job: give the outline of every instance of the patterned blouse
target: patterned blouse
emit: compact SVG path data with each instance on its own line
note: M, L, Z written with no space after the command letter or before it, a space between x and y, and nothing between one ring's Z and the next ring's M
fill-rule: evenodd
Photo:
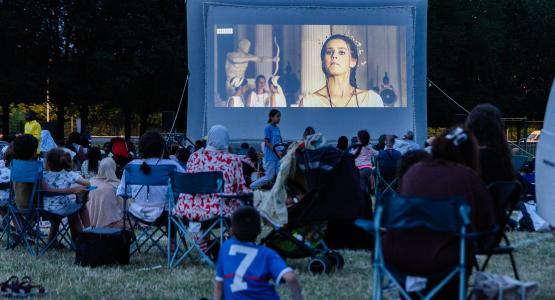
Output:
M186 171L188 173L212 171L222 171L224 179L224 193L235 193L248 192L242 170L242 164L240 158L236 155L221 151L216 151L201 149L192 154L188 161ZM219 212L219 197L215 194L182 194L178 199L174 212L175 215L183 217L193 221L204 221L218 216ZM224 215L230 216L235 208L239 206L239 202L235 201L228 201L223 209Z

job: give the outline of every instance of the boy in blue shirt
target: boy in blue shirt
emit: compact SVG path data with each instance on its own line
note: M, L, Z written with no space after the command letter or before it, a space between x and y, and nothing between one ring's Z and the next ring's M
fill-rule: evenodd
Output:
M253 208L245 206L237 209L233 214L231 220L231 231L234 237L224 242L220 251L217 264L214 292L214 300L227 299L280 299L274 286L284 279L292 293L292 298L298 300L303 298L299 282L293 270L287 266L281 257L272 249L254 243L261 230L261 222L259 213Z
M268 125L264 128L264 145L263 149L264 161L263 168L264 166L265 175L254 182L249 186L253 189L256 189L272 181L277 174L279 167L279 161L280 157L276 153L273 148L276 144L283 142L282 141L280 130L277 124L279 124L281 117L281 113L276 109L272 109L269 113Z

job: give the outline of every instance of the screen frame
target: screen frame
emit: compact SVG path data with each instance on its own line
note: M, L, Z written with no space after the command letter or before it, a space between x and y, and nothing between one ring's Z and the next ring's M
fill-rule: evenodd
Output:
M408 80L406 88L412 90L412 97L407 104L410 108L388 108L377 114L371 112L379 108L357 108L353 110L363 110L373 115L372 121L353 125L362 128L367 127L375 138L379 132L372 132L372 123L381 124L394 121L402 127L415 131L415 138L421 145L425 141L427 133L426 98L426 31L427 1L423 0L385 1L341 1L341 7L337 7L338 1L320 0L316 1L300 0L293 1L287 0L268 0L263 2L240 0L212 1L200 0L188 0L187 5L188 54L189 67L191 71L188 93L187 135L194 140L206 135L210 124L216 122L233 127L233 120L220 117L216 120L208 120L207 116L210 109L214 109L213 99L207 99L209 95L207 91L212 87L206 73L209 68L210 51L215 51L210 47L212 34L207 31L214 22L209 20L209 10L221 6L226 6L230 9L261 8L289 9L291 8L319 10L358 9L377 9L384 8L384 11L395 9L410 10L413 14L413 30L406 30L414 35L413 40L414 53L410 62L412 66L406 68L411 71L413 80ZM312 125L322 128L351 121L348 117L333 118L333 114L336 109L322 108L284 108L283 121L280 126L285 139L295 140L298 130L302 132L304 124L295 123L295 128L288 128L286 120L296 120L303 119L307 126ZM259 114L248 122L242 114L234 121L241 120L241 126L251 127L255 122L258 127L263 127L266 119L266 115L269 108L258 108ZM249 136L243 135L235 128L229 128L233 140L255 140L258 136ZM410 109L410 113L405 113L402 120L392 120L396 115L389 110L396 111ZM310 109L311 113L316 111L322 118L306 118L306 114L301 113L303 109ZM315 22L302 22L294 19L280 23L293 24L319 24ZM238 13L236 20L227 19L224 23L245 23ZM339 17L332 22L336 24L342 23L349 24ZM334 123L321 121L334 119ZM402 135L403 132L387 132ZM390 18L387 24L393 25ZM372 25L380 25L373 21ZM326 24L332 23L327 20ZM251 110L256 108L246 108Z

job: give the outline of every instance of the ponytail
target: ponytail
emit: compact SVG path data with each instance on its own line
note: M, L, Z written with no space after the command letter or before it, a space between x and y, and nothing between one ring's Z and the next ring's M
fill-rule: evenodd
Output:
M151 168L144 160L142 164L141 163L140 169L145 175L149 175L151 172Z

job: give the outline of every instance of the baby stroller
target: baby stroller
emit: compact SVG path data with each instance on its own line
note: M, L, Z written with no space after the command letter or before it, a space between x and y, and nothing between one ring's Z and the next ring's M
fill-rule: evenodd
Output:
M293 175L288 177L286 184L286 190L289 198L302 198L297 203L288 208L288 223L282 227L275 227L267 236L262 239L261 243L273 249L284 258L299 258L310 257L308 264L308 271L312 273L327 273L335 269L341 269L344 265L344 259L339 253L329 248L341 248L345 245L337 238L348 233L346 231L359 232L353 224L353 220L370 216L365 215L365 199L359 184L359 175L354 163L354 159L351 154L338 151L333 147L325 147L315 150L299 149L295 150L296 167ZM365 236L361 231L359 236Z
M120 137L116 137L111 139L110 144L111 142L111 147L112 157L116 163L116 174L118 178L121 178L125 165L132 160L132 158L125 139Z

